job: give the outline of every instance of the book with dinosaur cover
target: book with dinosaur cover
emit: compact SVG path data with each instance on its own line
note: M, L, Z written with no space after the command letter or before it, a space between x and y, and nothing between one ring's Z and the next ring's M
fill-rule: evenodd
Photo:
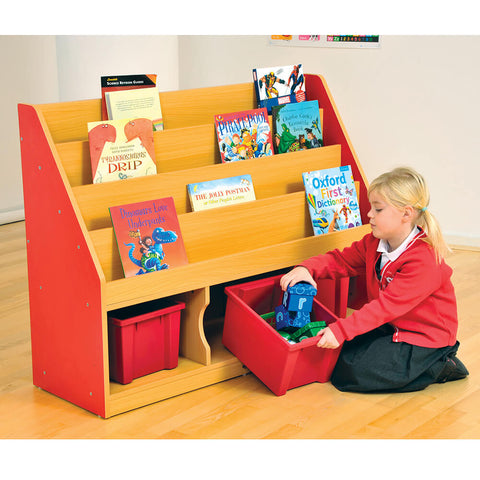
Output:
M362 225L357 195L350 165L303 173L303 178L307 202L312 223L314 235L318 235Z
M266 107L270 115L272 106L290 103L301 102L306 100L305 85L305 81L302 64L285 66L269 67L253 69L253 77L257 100L258 107Z
M155 74L135 74L131 75L121 75L101 76L101 106L102 120L109 120L106 104L105 94L106 92L145 88L150 87L155 87L157 75Z
M323 146L323 138L321 126L319 105L317 100L293 103L275 106L272 107L272 124L274 132L274 141L275 153L283 153L320 147Z
M100 183L148 175L153 175L157 173L153 135L152 121L145 118L138 118L87 123L93 183Z
M222 163L274 155L273 154L272 134L266 108L262 108L224 114L214 115L215 126L220 152Z
M159 93L156 87L150 87L148 88L121 90L106 92L105 94L108 116L109 120L113 120L131 118L147 118L151 120L153 124L153 128L156 132L164 129L161 106L159 97Z
M256 199L251 176L247 174L233 177L202 182L187 185L188 192L193 212L197 211L224 206L236 203L241 203L254 200Z
M184 265L188 263L186 252L173 199L172 196L160 199L140 202L111 207L109 209L125 278Z

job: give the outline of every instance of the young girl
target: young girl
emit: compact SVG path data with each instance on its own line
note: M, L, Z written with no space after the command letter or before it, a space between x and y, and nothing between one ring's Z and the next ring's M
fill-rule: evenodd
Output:
M331 378L332 384L341 391L374 392L402 392L420 390L433 383L450 381L466 377L469 372L456 356L459 344L456 338L458 323L455 293L450 278L453 270L442 260L448 250L436 220L428 209L429 193L423 177L410 168L398 168L375 179L369 187L370 210L368 214L372 232L342 251L336 250L308 259L283 276L280 283L283 289L304 280L316 287L315 278L336 278L366 274L367 303L348 317L337 321L319 333L318 347L331 348L343 347Z

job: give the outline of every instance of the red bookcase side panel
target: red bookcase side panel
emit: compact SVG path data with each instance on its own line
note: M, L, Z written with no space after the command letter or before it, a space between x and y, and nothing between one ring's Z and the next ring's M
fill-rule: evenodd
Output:
M323 120L325 128L323 134L325 145L330 145L341 144L341 161L342 165L351 165L354 178L356 181L360 181L359 200L361 215L364 224L368 221L367 213L370 207L368 199L366 181L359 165L357 157L337 109L332 96L322 76L307 74L306 78L307 100L317 99L319 103L319 107L323 109Z
M81 228L37 112L32 106L19 105L19 115L26 226L31 332L33 383L45 390L99 415L105 416L105 393L106 387L103 348L105 334L102 325L101 283Z

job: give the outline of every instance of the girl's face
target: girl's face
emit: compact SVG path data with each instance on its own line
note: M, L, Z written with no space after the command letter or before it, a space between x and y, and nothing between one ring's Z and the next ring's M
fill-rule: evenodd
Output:
M371 205L371 209L368 213L372 230L372 234L377 238L387 240L392 249L397 248L409 234L412 228L412 224L409 209L399 209L386 202L385 198L375 191L370 194L369 200Z

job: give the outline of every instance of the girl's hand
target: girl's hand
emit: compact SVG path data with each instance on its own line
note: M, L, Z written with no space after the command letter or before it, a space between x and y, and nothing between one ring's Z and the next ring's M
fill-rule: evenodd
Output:
M318 288L316 283L310 274L307 268L299 266L300 267L296 267L286 274L280 279L280 286L284 292L287 288L287 287L292 286L302 281L306 282L310 284L315 288Z
M325 327L327 328L321 330L317 335L320 338L317 344L317 347L324 348L334 349L339 347L340 345L333 333L329 327Z

